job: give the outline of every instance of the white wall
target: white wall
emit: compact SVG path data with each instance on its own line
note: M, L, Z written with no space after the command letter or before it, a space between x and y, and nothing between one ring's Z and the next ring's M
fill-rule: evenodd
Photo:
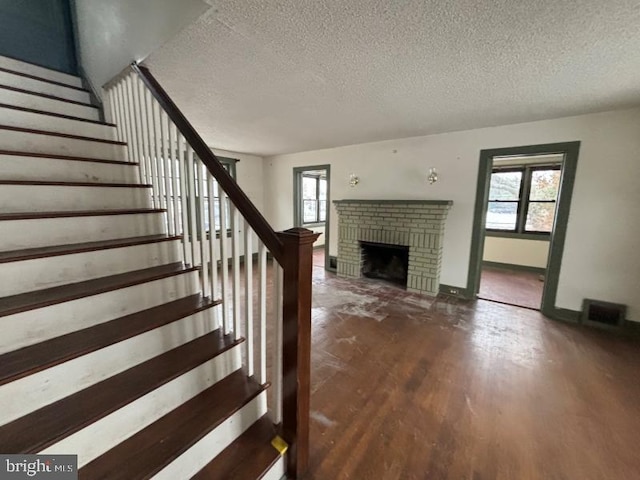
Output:
M183 28L196 19L210 7L204 0L75 0L75 15L78 31L79 62L92 85L98 90L108 81L134 60L141 60L174 36Z
M546 268L547 264L549 245L549 241L485 236L485 240L483 256L484 261L494 262L534 267L539 268Z
M265 178L269 188L265 198L267 215L276 228L288 228L292 217L292 167L331 163L331 200L352 198L369 199L435 199L454 200L446 225L442 283L462 287L466 287L479 156L480 149L570 141L582 141L557 298L557 307L580 310L583 297L629 304L629 319L640 321L640 257L637 253L640 224L637 211L640 199L640 109L619 111L373 143L272 157L265 160ZM331 206L330 254L337 254L337 214ZM440 180L431 186L426 183L427 169L432 166L438 168ZM348 177L351 171L360 176L360 185L349 188Z

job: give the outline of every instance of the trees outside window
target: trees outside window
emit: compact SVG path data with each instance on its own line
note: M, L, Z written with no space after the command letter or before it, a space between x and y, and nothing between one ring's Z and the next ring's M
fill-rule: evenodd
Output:
M561 166L530 166L502 168L496 168L492 171L486 222L486 230L491 231L547 235L551 233L554 224L556 204L561 176Z

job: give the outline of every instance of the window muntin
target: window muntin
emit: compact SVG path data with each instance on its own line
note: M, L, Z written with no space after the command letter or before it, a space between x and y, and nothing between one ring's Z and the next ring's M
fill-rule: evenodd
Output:
M325 176L320 175L303 173L301 178L302 182L302 193L301 197L302 219L302 224L314 224L326 222L327 196L327 181Z
M538 234L547 235L551 233L555 216L555 208L560 184L561 170L559 165L551 166L526 166L515 168L497 168L492 171L486 221L486 229L490 231L507 232L519 234Z

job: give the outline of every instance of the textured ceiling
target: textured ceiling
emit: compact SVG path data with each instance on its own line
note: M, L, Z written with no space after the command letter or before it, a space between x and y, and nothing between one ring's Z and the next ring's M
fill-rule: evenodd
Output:
M580 114L640 104L640 3L636 0L487 0L433 0L233 0L215 2L207 13L152 55L146 62L209 143L221 149L268 155Z

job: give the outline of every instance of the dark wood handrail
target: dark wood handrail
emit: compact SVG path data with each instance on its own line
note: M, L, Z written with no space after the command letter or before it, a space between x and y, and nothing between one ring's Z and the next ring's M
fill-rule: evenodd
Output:
M221 188L225 191L231 201L251 226L255 232L275 258L282 264L284 260L283 254L284 250L283 244L264 217L250 200L223 166L215 155L151 73L148 68L134 62L131 66L179 130L193 150L216 180Z

